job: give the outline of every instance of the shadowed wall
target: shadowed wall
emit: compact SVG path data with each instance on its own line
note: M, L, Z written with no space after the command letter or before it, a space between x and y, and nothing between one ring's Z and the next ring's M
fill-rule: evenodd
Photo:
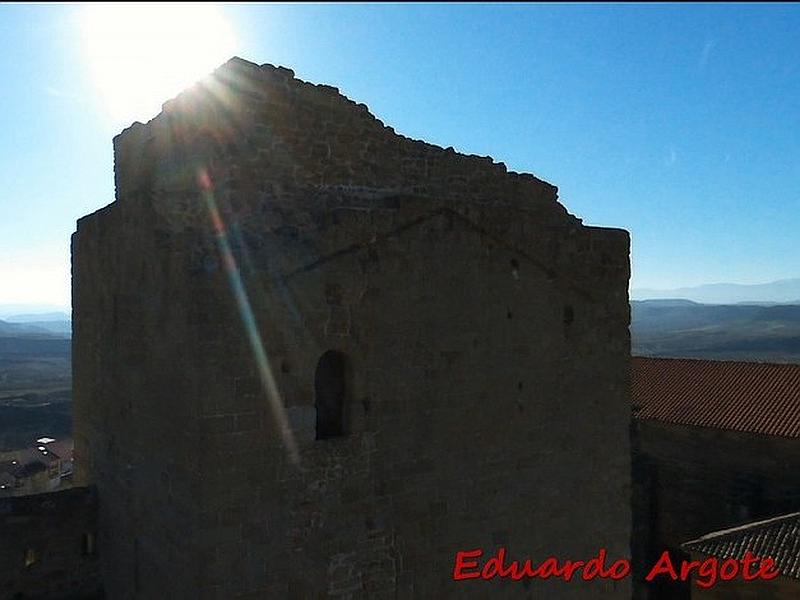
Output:
M604 546L612 557L628 557L630 533L628 235L625 231L585 227L557 202L556 188L529 175L508 173L502 164L404 138L333 88L300 82L286 69L232 59L206 80L169 103L148 125L135 124L115 139L116 202L80 221L73 242L75 426L77 477L97 484L106 588L114 598L171 596L192 598L283 597L512 597L617 598L630 597L630 583L454 582L451 575L457 550L506 546L513 557L588 559ZM319 360L333 350L342 362L333 364ZM278 405L269 403L273 388L281 395Z

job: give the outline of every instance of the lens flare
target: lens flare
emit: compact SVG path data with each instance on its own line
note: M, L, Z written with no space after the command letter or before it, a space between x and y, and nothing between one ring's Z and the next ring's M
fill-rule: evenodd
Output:
M82 31L87 62L105 112L113 119L128 123L132 120L146 121L158 113L161 103L177 94L236 53L238 41L222 7L207 4L169 3L137 4L92 4L81 9Z
M228 278L237 308L247 333L248 341L254 356L258 370L261 384L266 394L272 414L291 462L299 465L299 454L294 436L289 424L287 414L265 349L242 277L231 248L225 225L217 206L212 179L205 169L200 169L197 177L213 226L224 269Z

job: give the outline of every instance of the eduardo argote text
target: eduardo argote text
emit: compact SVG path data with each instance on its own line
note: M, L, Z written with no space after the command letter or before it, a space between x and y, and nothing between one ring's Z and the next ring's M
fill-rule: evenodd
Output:
M596 555L586 560L563 560L551 556L538 563L529 558L522 560L508 559L505 547L499 547L495 553L485 556L482 549L456 551L452 578L457 581L476 579L490 580L496 578L519 580L530 578L548 579L554 578L566 581L604 579L619 580L631 575L630 559L622 558L609 562L606 549L601 548ZM779 575L773 559L768 557L758 558L748 551L742 559L727 558L722 560L711 557L702 561L688 560L674 561L666 549L644 577L648 582L660 577L668 577L674 580L686 581L693 576L697 587L710 588L720 581L729 581L740 577L743 581L770 580Z

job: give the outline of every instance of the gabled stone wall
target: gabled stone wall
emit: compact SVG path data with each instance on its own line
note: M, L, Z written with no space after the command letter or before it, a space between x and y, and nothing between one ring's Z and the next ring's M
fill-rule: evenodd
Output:
M612 557L628 557L630 534L628 235L625 231L585 227L558 203L554 187L529 175L508 173L502 164L403 138L333 88L300 82L287 70L233 59L202 83L165 105L163 113L146 125L136 124L115 139L116 202L79 222L73 241L76 470L98 487L106 587L115 598L171 596L196 598L445 597L629 597L629 582L453 582L453 563L457 550L506 546L516 557L589 559L603 546ZM320 358L330 350L344 356L344 436L316 440L315 376Z

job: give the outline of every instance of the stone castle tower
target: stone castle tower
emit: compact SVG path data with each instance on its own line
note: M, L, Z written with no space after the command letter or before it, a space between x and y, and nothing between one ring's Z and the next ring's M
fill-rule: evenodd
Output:
M604 546L611 556L628 557L630 529L628 236L625 231L584 226L558 203L556 188L530 175L507 172L503 164L402 137L334 88L300 81L288 69L234 59L163 107L163 112L147 124L136 123L114 140L116 202L80 220L73 241L75 451L79 483L95 484L100 505L99 541L106 591L110 598L353 598L540 597L619 598L630 597L629 582L452 581L454 557L458 550L505 547L512 557L588 559Z

